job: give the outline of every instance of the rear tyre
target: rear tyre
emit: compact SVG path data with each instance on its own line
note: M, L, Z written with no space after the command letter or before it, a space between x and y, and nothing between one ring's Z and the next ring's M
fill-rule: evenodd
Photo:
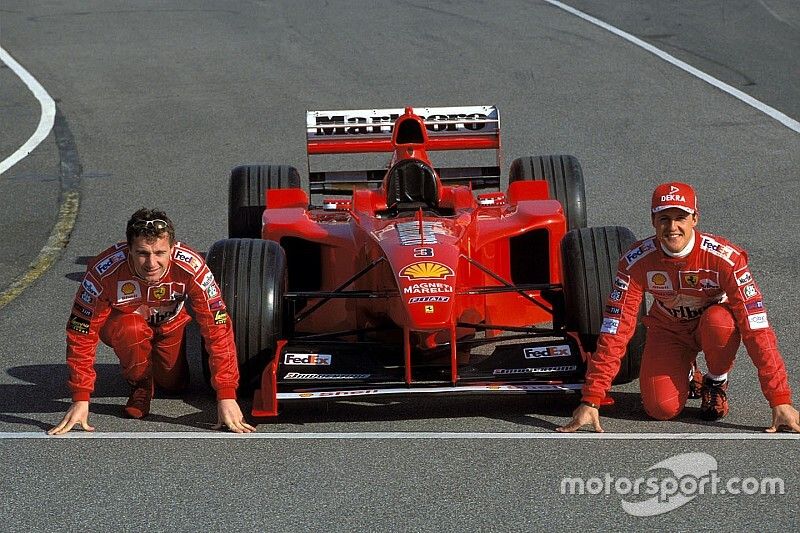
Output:
M256 164L258 165L241 165L234 168L231 172L229 184L228 207L228 235L232 238L261 238L262 213L266 207L265 193L266 189L291 188L301 188L301 178L296 168L286 165Z
M548 184L551 198L558 200L562 205L567 222L567 229L570 230L587 227L587 219L584 179L579 161L572 155L548 155L546 156L531 156L515 159L510 166L509 182L545 180Z
M565 309L565 326L567 330L577 332L584 349L588 351L595 351L602 324L605 303L610 293L619 258L636 239L633 233L627 228L615 226L576 229L567 233L562 240L561 247ZM639 310L637 327L633 336L628 344L626 354L614 383L618 384L630 382L638 377L645 340L645 329L641 321L644 315L644 300Z
M267 363L274 355L277 342L284 333L284 296L287 279L285 251L274 241L255 239L228 239L215 242L208 252L207 262L218 283L230 317L233 323L240 375L240 390L248 391L257 388L261 374ZM202 350L203 368L206 381L210 386L210 374L207 351Z

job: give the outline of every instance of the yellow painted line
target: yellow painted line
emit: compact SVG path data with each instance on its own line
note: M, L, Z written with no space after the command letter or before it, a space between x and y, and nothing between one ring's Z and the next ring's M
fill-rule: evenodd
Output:
M14 280L9 287L0 294L0 310L17 297L40 277L53 265L59 254L68 243L70 234L74 227L79 206L80 197L77 191L65 192L56 223L45 245L40 251L37 257L29 266L27 271Z

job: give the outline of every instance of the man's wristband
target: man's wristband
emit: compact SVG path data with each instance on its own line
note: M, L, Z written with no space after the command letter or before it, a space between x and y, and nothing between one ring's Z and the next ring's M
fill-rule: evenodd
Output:
M588 401L582 400L581 399L580 404L588 406L592 408L600 410L599 409L599 405Z

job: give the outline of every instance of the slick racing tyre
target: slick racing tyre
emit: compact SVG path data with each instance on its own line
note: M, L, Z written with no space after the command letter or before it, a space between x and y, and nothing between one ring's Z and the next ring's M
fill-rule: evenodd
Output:
M604 307L610 293L619 258L636 239L632 232L623 226L582 228L570 231L564 237L561 244L565 313L565 324L567 331L577 332L584 349L591 352L595 351L598 337L602 326ZM629 343L619 373L613 383L618 384L630 382L638 377L645 340L645 329L641 321L644 315L644 299L639 309L638 322L635 332Z
M265 193L266 189L291 188L301 188L301 179L297 169L291 166L283 165L259 164L255 165L239 165L232 170L229 183L228 206L228 234L230 238L261 238L262 213L266 207Z
M548 155L546 156L529 156L516 159L511 163L509 178L509 184L516 181L537 180L545 180L548 184L551 198L558 200L562 205L567 222L567 231L586 227L587 221L584 179L579 161L572 155Z
M256 239L228 239L215 242L208 252L207 262L220 288L222 296L233 324L240 376L240 390L247 391L257 387L263 370L267 363L274 355L277 342L283 334L284 318L284 298L287 276L285 252L276 241ZM209 355L203 346L202 355L203 370L206 381L210 385Z

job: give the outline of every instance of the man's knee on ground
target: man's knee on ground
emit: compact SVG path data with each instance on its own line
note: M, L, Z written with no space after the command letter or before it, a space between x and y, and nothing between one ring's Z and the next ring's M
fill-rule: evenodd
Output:
M683 410L685 403L679 402L677 398L669 399L671 400L651 399L643 397L642 400L644 408L648 415L652 418L663 421L672 419L678 416Z

